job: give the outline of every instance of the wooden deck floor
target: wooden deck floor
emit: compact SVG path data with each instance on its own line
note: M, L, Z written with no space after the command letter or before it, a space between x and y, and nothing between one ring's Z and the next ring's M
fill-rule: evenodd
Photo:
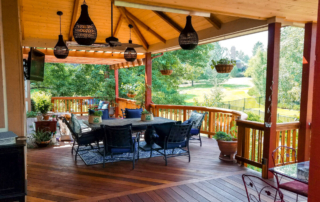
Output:
M215 140L203 138L203 148L196 143L191 143L191 161L189 164L186 157L169 158L168 162L168 166L164 166L164 161L162 157L157 157L149 159L141 159L137 162L135 170L131 169L131 162L121 162L106 164L105 169L100 165L86 166L79 157L76 163L70 151L72 146L67 143L60 146L41 149L29 149L27 157L28 187L27 201L134 201L143 201L147 202L152 201L222 201L247 201L241 177L243 173L258 174L245 168L232 164L222 162L218 159L219 151ZM295 201L295 195L285 192L287 201Z

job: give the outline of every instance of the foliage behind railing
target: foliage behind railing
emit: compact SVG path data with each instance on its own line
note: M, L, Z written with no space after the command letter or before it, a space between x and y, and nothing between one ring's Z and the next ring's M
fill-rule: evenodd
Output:
M75 114L79 114L81 115L86 114L88 113L88 109L92 106L91 105L95 104L95 99L94 97L90 97L86 96L88 97L52 97L51 100L53 107L52 111L57 112L71 112Z
M175 105L163 105L151 104L151 110L155 117L159 117L168 118L177 121L185 121L190 118L191 112L194 110L203 113L207 112L202 125L201 132L202 133L208 134L209 137L212 137L217 131L222 131L236 135L236 130L235 120L242 119L246 119L247 115L241 112L223 109L219 108L207 107L187 106Z

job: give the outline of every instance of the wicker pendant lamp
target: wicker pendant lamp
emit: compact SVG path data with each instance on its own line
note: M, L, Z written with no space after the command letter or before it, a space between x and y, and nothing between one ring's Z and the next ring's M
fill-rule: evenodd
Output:
M81 45L90 45L94 43L97 37L97 32L96 28L94 24L90 18L88 12L88 7L86 4L85 0L81 6L81 12L80 16L78 20L75 24L73 30L73 35L76 42Z
M54 53L55 57L59 59L63 59L67 58L67 57L69 53L68 47L66 45L63 39L63 35L61 33L61 16L64 14L60 11L58 11L57 14L58 15L60 16L60 33L58 41L55 47L54 48Z
M135 61L137 57L137 53L134 48L130 47L127 47L127 48L124 53L124 57L126 61L131 62ZM131 35L131 29L134 27L130 24L129 23L130 33L130 37L129 44L132 44Z
M194 29L191 22L191 17L190 15L186 17L186 23L185 27L180 34L179 39L179 44L182 49L187 50L191 50L195 48L198 44L198 37L197 33Z

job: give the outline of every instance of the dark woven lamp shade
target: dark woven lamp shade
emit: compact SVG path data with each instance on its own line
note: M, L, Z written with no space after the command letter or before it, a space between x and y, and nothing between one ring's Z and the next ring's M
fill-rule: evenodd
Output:
M131 62L135 61L137 57L137 53L134 48L130 47L127 47L127 48L124 53L124 57L126 61ZM132 44L131 35L131 29L134 27L130 24L129 23L130 33L130 37L129 44Z
M60 11L58 11L57 14L58 15L60 16L60 33L58 41L55 47L54 48L54 53L55 57L59 59L63 59L67 58L67 57L69 53L68 47L66 45L63 39L63 35L61 33L61 15L64 14Z
M94 43L97 37L97 30L94 24L90 18L88 12L88 7L85 2L81 5L81 12L80 16L78 20L75 24L73 30L73 35L76 42L81 45L90 45Z
M191 50L195 48L198 44L198 37L197 33L194 29L191 22L191 16L187 16L186 19L186 25L185 27L180 34L179 39L179 44L182 49L187 50Z

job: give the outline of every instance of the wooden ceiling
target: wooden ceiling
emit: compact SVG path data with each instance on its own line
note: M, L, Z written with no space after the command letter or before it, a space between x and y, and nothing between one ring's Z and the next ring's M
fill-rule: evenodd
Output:
M219 40L266 30L267 26L267 19L274 17L280 17L286 21L299 22L316 21L317 1L311 0L257 0L253 1L245 0L171 0L121 0L127 2L171 8L183 9L189 11L200 11L209 13L210 17L192 16L192 23L199 36L200 43L209 43ZM141 53L150 52L154 53L164 51L178 49L178 39L180 32L185 25L186 18L187 14L181 14L128 7L120 7L114 6L113 32L120 42L127 43L129 39L130 33L128 26L129 23L134 25L132 36L133 43L139 44L144 47L136 50ZM74 24L80 15L82 0L21 0L21 27L23 42L23 46L30 47L53 48L56 44L59 33L59 16L56 14L58 10L63 12L62 21L62 34L65 40L74 40L72 37L72 29ZM89 10L89 14L98 31L96 43L105 43L105 38L111 36L111 0L86 0ZM113 58L105 53L105 59L99 59L104 64L114 64L118 62ZM115 51L122 52L125 50L112 50L108 48L100 51ZM74 59L69 61L80 61L78 57L78 60ZM84 59L83 62L89 62Z

